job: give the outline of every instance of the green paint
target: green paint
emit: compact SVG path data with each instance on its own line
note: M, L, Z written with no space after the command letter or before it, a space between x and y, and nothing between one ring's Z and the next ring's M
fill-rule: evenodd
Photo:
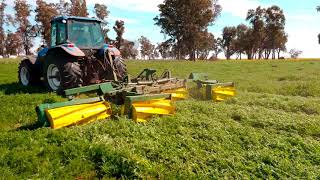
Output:
M100 95L105 94L107 93L115 90L112 85L112 83L108 82L109 83L105 83L93 85L87 86L65 90L65 95L68 96L76 95L77 94L90 92L97 91Z

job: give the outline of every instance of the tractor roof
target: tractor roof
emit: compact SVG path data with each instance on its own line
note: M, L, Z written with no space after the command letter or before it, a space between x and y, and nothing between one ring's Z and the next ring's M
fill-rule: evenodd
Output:
M91 21L102 22L102 21L96 18L81 17L75 16L58 16L54 18L50 21L52 22L64 20L78 20Z

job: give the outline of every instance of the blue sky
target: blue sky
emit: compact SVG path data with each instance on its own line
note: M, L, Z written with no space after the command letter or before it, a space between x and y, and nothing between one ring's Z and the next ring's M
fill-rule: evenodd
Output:
M279 5L284 11L287 19L286 30L289 36L289 41L287 45L288 50L295 48L303 51L303 57L320 57L320 46L317 40L317 36L320 32L320 13L316 12L315 8L320 2L316 0L219 0L219 2L222 6L223 10L221 16L209 30L216 36L220 36L222 28L226 26L237 25L241 23L245 23L245 17L248 9L256 8L258 6L268 7L272 5ZM125 34L125 38L133 41L138 39L142 35L147 37L152 40L153 43L161 42L165 39L164 35L160 33L160 29L156 26L154 24L153 18L159 14L157 6L163 0L87 0L89 12L93 16L93 7L95 3L102 3L107 5L110 11L109 22L110 29L117 19L121 19L125 21L126 30ZM11 0L6 0L9 5L7 9L7 13L13 13L11 7L15 1ZM35 4L35 0L28 0L31 4ZM111 31L110 36L114 38L115 34ZM48 2L56 2L59 0L48 0Z

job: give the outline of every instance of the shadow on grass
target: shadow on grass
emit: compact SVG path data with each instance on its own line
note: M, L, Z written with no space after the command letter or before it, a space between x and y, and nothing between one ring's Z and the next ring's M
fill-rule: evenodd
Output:
M36 130L43 127L43 125L42 125L37 121L36 123L32 124L28 124L20 127L14 130L17 131L25 131L23 130L31 131Z
M0 91L3 91L6 95L17 94L22 93L20 94L30 93L28 94L42 93L46 93L47 91L45 87L41 84L39 84L35 86L31 86L27 87L23 86L18 83L10 83L8 84L0 84Z

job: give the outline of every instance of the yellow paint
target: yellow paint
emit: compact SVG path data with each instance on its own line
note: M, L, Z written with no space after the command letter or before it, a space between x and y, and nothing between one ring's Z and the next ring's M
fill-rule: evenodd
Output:
M137 102L132 104L133 108L133 114L132 112L133 119L134 121L139 122L147 122L148 119L156 115L173 115L175 112L175 108L172 103L171 100L165 99L158 99L154 100L141 102Z
M179 100L184 100L188 98L189 94L188 95L188 90L185 88L180 88L178 89L165 91L164 93L170 93L172 96L172 100L176 101Z
M235 87L231 86L225 87L218 86L218 87L213 88L212 93L212 97L214 101L219 101L217 102L223 101L227 99L236 95L236 91Z
M51 128L56 129L75 125L79 125L89 123L97 120L101 120L106 119L111 116L112 112L110 104L107 102L97 102L99 103L85 104L77 105L58 108L54 109L46 110L46 114L50 122Z

